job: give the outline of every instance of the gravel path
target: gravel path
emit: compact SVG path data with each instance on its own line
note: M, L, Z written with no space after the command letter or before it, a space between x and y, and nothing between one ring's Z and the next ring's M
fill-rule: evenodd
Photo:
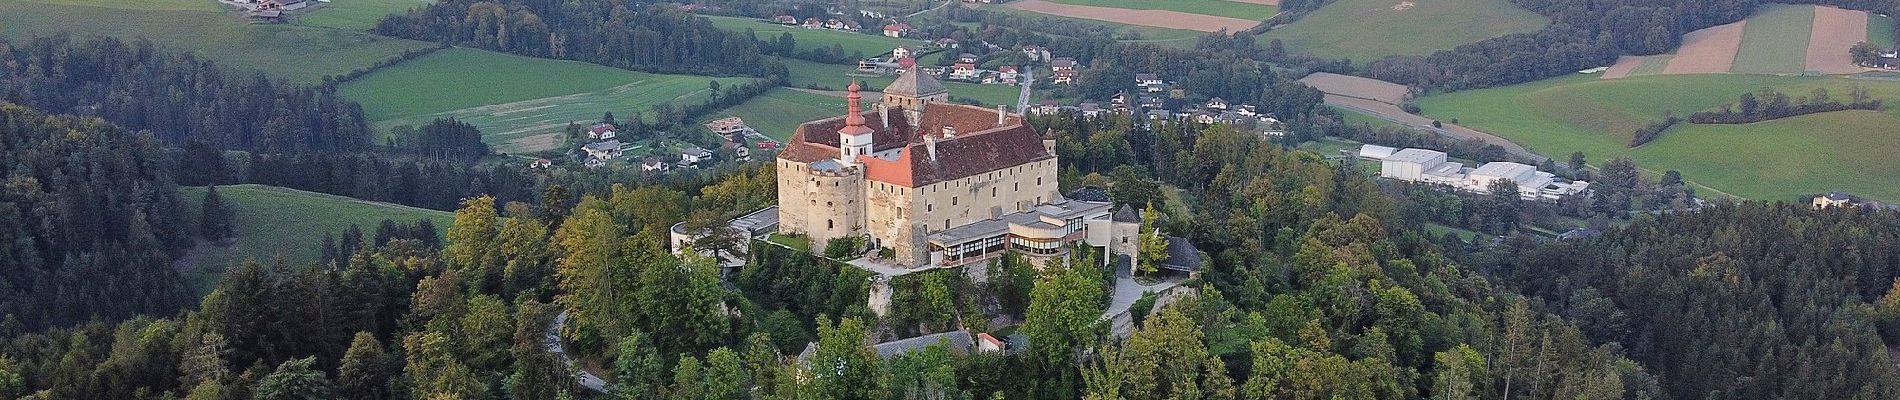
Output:
M582 369L574 359L565 350L564 341L560 336L560 332L569 315L564 309L555 319L548 329L545 341L548 351L559 356L574 374L578 384L587 389L601 393L608 393L606 381Z

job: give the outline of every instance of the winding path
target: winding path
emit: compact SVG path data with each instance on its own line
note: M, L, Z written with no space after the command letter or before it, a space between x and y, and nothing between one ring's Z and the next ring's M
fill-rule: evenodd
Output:
M604 380L580 367L570 354L566 352L564 342L560 335L561 330L568 318L569 313L563 310L548 327L545 342L548 351L557 355L569 368L573 373L579 385L587 389L601 393L608 393L607 384Z

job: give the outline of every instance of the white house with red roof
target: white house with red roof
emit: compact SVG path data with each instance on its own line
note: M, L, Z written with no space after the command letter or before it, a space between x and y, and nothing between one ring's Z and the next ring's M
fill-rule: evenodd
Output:
M899 38L908 36L912 28L910 25L900 22L893 22L883 26L883 35L888 37Z

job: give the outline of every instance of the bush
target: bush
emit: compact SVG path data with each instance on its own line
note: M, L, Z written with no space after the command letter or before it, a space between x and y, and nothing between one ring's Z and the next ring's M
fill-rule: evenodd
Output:
M861 254L861 249L864 244L864 240L859 237L844 237L828 240L823 253L825 257L838 259L849 258Z

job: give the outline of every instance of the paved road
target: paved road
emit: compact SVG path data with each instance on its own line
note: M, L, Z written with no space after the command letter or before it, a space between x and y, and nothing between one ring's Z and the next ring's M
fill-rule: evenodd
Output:
M1016 113L1021 114L1026 114L1034 80L1033 71L1035 69L1026 65L1021 69L1022 76L1020 80L1020 92L1018 102L1016 109Z
M914 13L905 16L905 18L909 18L926 13L937 10L954 3L959 0L946 0L944 3L932 8Z
M608 393L606 381L582 369L574 359L565 350L564 341L559 334L569 315L564 309L555 319L548 329L545 341L548 351L559 356L574 374L578 384L587 389L602 393Z

